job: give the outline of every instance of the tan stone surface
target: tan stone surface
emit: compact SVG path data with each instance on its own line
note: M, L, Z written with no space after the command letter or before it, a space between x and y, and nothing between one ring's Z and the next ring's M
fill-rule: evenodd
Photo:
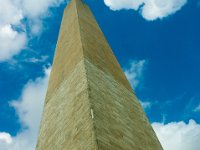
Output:
M65 10L59 36L46 98L39 136L36 149L39 150L163 150L147 118L134 93L113 53L88 7L80 0L72 0Z

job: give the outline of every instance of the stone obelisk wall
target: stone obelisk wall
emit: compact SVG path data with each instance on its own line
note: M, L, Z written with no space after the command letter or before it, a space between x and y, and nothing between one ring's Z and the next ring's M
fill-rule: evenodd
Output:
M71 0L64 13L55 55L47 93L38 141L36 149L39 150L163 150L144 112L122 70L98 25L88 7L80 0Z

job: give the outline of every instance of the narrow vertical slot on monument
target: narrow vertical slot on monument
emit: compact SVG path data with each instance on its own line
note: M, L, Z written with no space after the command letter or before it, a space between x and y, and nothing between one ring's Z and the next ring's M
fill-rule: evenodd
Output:
M94 118L94 114L93 109L91 109L91 114L93 120Z

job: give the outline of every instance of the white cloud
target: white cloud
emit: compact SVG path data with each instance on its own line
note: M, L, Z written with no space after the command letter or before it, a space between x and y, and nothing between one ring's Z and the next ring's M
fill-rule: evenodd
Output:
M11 143L12 145L12 138L10 134L4 132L0 132L0 149L3 150L8 150L8 147Z
M148 110L146 109L150 109L152 105L151 102L145 101L140 101L141 106L142 104L143 109Z
M26 34L18 32L12 28L12 25L20 25L21 21L23 18L22 10L17 7L12 0L1 0L0 3L0 45L0 61L4 61L9 59L13 57L12 56L20 52L21 49L25 46L26 40Z
M128 9L133 9L137 10L139 7L140 6L143 4L144 0L104 0L105 4L111 8L113 10Z
M125 74L131 84L134 89L138 86L141 79L142 75L145 65L147 62L145 60L141 60L139 61L132 61L130 65L130 68L129 69L125 69Z
M16 31L13 29L12 28L10 24L6 25L1 27L0 25L0 56L0 61L4 61L9 59L13 56L19 53L25 45L27 40L26 35L25 33L20 33Z
M0 149L11 150L34 150L35 148L37 137L42 110L46 92L50 72L50 68L46 69L45 70L45 76L42 78L38 78L34 81L29 81L25 86L22 92L22 94L19 100L13 101L11 102L11 106L15 108L16 111L19 118L20 124L21 122L22 127L21 131L15 137L11 137L11 135L7 133L0 133Z
M187 0L104 0L105 4L113 10L129 9L133 9L134 10L139 11L146 20L152 20L161 19L168 16L173 14L181 9L187 2Z
M37 35L41 33L43 24L42 23L43 18L49 16L49 8L56 7L60 5L63 1L64 2L68 0L1 0L0 3L0 57L0 62L2 61L6 61L10 59L14 56L20 53L23 48L27 45L28 39L30 37ZM29 30L25 30L29 27L31 32L28 33ZM18 29L13 28L13 26L17 27ZM26 21L21 22L23 21L21 20L26 19Z
M200 144L200 125L195 122L194 120L190 120L188 124L187 124L184 122L174 122L167 124L157 123L153 123L152 125L162 145L164 149L165 150L199 150Z
M0 143L1 141L7 144L11 144L12 143L12 139L10 135L10 134L4 132L0 133Z
M200 103L194 110L194 112L200 112Z
M9 0L1 0L0 3L0 25L13 24L19 24L21 19L23 18L22 11L22 10L17 7L14 3L13 1Z
M39 58L34 57L30 58L24 60L24 62L35 63L41 63L46 61L49 57L45 55L43 56L42 56Z

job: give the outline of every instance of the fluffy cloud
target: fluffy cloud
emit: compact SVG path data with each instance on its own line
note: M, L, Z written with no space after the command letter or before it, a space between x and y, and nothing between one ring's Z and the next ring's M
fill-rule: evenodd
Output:
M139 85L140 79L141 79L145 64L148 63L144 60L140 60L138 61L132 61L130 65L130 68L126 69L125 70L125 74L131 84L134 89Z
M3 132L1 133L0 134L0 141L1 141L7 144L11 144L12 143L12 139L10 135L10 134Z
M187 124L184 122L174 122L167 124L157 123L153 123L152 125L162 145L164 149L165 150L199 150L200 136L200 125L195 122L194 120L190 120L188 124Z
M22 11L22 10L17 7L13 1L9 0L1 0L0 3L0 23L1 25L10 24L19 24L21 19L23 18Z
M65 0L13 0L1 0L0 3L0 57L0 62L5 61L10 59L15 55L21 52L21 51L26 45L29 37L31 37L40 33L42 28L42 19L48 16L49 8L56 7L60 5L61 3L67 1ZM29 34L27 28L31 30ZM25 20L26 18L26 21L22 21Z
M142 0L104 0L105 4L111 8L113 10L128 9L133 9L137 10L139 7L140 6L142 5L144 1Z
M173 14L178 11L186 4L187 0L104 0L105 4L113 10L128 9L133 9L140 12L145 19L148 20L162 19L163 18Z
M0 61L8 60L8 59L16 54L18 54L22 49L26 43L26 34L24 33L20 33L14 30L13 29L10 24L6 25L1 27L0 25L0 56Z
M0 131L0 149L5 150L7 150L9 145L12 143L12 138L10 134L3 132L1 133Z
M21 131L18 133L16 137L10 137L12 136L8 133L0 133L0 149L11 150L34 150L35 148L37 137L42 111L44 101L48 82L50 71L50 67L49 69L45 69L45 76L42 78L38 78L34 81L29 81L24 88L21 96L19 100L13 101L11 102L11 106L15 108L16 111L19 118L20 124L21 122L22 127Z
M0 45L0 61L2 61L6 60L10 58L14 55L20 52L21 48L22 49L26 42L26 35L13 29L12 25L20 25L23 18L22 10L17 7L11 0L1 0L0 3Z

